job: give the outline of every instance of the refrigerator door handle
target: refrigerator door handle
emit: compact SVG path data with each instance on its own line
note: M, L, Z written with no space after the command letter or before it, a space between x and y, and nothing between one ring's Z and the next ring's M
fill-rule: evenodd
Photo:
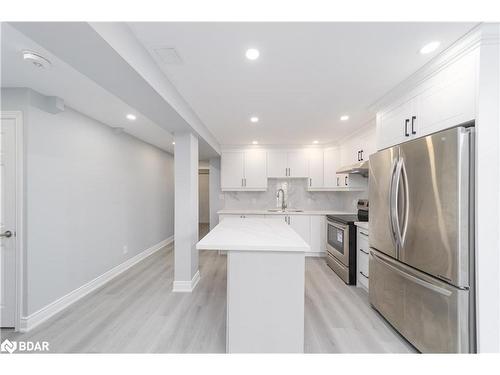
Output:
M401 169L401 160L399 159L394 163L393 168L391 175L390 193L389 204L390 214L391 230L396 246L397 252L397 256L399 259L399 250L401 245L401 241L399 227L398 208L397 197L399 189L399 185Z
M433 291L445 296L449 297L452 293L448 290L431 283L413 275L398 267L392 264L384 259L378 255L374 251L370 251L370 255L376 258L380 262L401 276L425 288Z
M402 177L403 195L404 199L403 204L403 215L402 227L398 227L398 229L401 228L400 234L401 246L404 244L407 230L408 223L409 207L409 187L408 180L405 163L404 164L404 159L401 159L401 165L400 176ZM399 215L398 217L398 225L399 223Z

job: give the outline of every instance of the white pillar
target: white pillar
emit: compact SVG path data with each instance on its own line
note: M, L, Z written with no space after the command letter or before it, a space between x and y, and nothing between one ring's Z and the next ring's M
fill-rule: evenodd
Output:
M198 251L195 246L198 241L198 138L194 135L190 133L175 133L175 140L175 235L174 258L174 275L173 292L190 292L194 289L200 278L198 266Z

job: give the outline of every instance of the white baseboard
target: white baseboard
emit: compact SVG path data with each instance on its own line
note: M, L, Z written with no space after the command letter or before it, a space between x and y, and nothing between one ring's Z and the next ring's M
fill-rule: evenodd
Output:
M102 286L128 269L174 241L174 235L168 238L136 255L87 283L60 298L32 314L26 317L21 317L20 332L28 332L48 319L88 294Z
M326 252L305 252L305 256L308 257L324 257L326 256Z
M173 283L173 287L172 291L175 292L192 292L198 283L200 279L200 274L199 270L198 270L190 281L174 281Z

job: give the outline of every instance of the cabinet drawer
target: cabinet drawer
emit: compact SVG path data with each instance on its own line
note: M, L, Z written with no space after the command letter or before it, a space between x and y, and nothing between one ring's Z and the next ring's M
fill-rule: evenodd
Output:
M369 256L363 252L359 251L358 254L358 272L360 272L363 276L368 277L369 277Z

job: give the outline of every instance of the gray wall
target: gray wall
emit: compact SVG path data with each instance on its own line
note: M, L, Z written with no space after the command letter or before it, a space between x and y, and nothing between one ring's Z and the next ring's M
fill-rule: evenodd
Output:
M209 204L209 176L208 169L199 169L199 178L198 182L199 194L199 215L198 217L199 223L209 223L210 219Z
M216 158L209 159L209 198L210 220L210 229L213 229L218 223L218 216L217 212L224 207L224 196L221 191L220 178L220 157Z
M116 134L108 127L69 108L58 114L50 114L30 104L34 102L30 97L38 95L33 91L2 90L2 110L23 110L25 135L26 229L26 274L24 315L29 315L143 251L173 235L174 231L174 169L173 156L126 134Z

